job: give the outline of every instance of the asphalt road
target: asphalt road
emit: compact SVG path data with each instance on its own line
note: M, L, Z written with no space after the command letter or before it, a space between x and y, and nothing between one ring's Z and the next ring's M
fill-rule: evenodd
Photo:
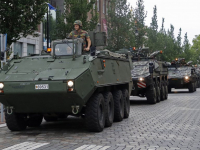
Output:
M0 150L22 150L26 149L31 150L84 150L88 149L93 150L145 150L155 150L153 149L161 150L173 150L177 149L186 150L196 150L200 149L200 88L194 93L190 93L186 90L176 90L171 94L169 94L168 100L163 101L155 105L151 105L147 104L144 98L135 97L131 97L131 111L129 119L125 119L121 122L115 123L109 128L105 128L103 132L99 133L88 132L84 126L84 119L71 117L65 120L61 120L53 123L46 123L45 120L39 128L28 128L27 130L19 132L11 132L5 127L0 127Z

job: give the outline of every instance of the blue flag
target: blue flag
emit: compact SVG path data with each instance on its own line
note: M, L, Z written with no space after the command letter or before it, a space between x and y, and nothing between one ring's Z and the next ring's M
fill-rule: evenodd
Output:
M56 12L56 8L55 8L51 5L48 3L49 9L51 10L55 10Z

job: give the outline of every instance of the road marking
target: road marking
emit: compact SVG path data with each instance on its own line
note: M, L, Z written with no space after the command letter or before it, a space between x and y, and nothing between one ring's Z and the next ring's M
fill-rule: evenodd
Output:
M98 145L100 146L94 145L83 145L79 147L74 150L106 150L111 147L109 146L102 146Z
M0 128L5 127L6 127L6 126L5 122L4 124L0 124Z
M21 150L26 150L24 149L29 150L33 150L48 144L50 143L43 143L29 142L22 142L24 143L17 144L7 148L1 149L4 150L16 150L20 149Z

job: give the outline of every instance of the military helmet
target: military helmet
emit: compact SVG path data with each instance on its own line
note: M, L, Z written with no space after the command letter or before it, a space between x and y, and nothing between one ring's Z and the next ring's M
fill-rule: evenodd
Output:
M77 25L82 26L82 22L80 20L76 20L74 23L74 25Z

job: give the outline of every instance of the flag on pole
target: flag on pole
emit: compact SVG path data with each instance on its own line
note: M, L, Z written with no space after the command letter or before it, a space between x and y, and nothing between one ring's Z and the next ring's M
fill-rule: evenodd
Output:
M56 12L56 8L55 8L51 5L48 3L47 3L49 7L49 10L55 10Z

